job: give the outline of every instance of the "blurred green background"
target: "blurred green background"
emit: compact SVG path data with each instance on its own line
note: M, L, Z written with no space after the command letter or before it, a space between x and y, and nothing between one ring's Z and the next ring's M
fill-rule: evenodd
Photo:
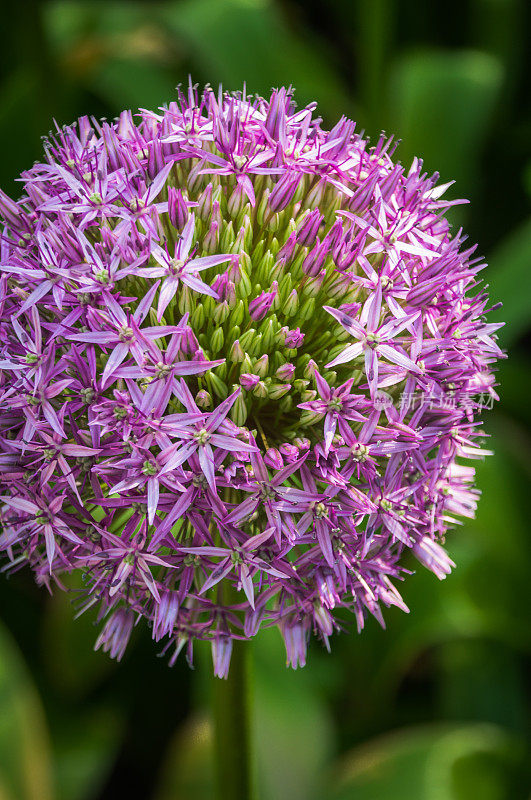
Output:
M483 495L478 518L449 536L448 548L459 568L442 584L424 569L406 581L403 590L411 615L390 608L385 632L371 619L364 634L336 636L331 656L314 644L304 671L285 671L283 646L276 631L263 634L255 644L256 747L261 800L528 800L531 796L530 743L531 671L529 491L531 436L530 306L531 274L531 6L526 0L447 0L443 3L338 0L298 3L293 0L187 0L171 2L60 2L6 4L0 37L0 184L17 195L16 175L41 155L41 136L51 128L53 117L63 124L84 113L113 118L123 107L155 107L173 98L174 87L191 73L195 81L265 93L273 86L293 83L299 104L315 99L327 125L346 112L374 139L382 129L403 139L398 154L406 164L416 153L446 181L456 179L452 194L472 200L454 212L454 224L463 226L490 261L486 276L492 298L505 304L493 317L508 322L501 339L511 355L499 371L502 401L485 421L496 455L477 469ZM182 661L170 670L140 625L121 665L91 651L97 632L88 614L74 623L68 596L49 597L35 587L28 572L0 579L0 800L208 800L211 795L208 653L198 648L195 673Z

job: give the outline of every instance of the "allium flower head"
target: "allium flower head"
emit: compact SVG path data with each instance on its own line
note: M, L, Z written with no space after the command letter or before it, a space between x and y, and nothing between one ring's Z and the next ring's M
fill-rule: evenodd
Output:
M371 147L346 117L325 131L311 106L297 110L287 89L275 90L269 99L191 89L160 111L123 112L114 124L83 118L48 137L44 161L22 174L24 193L16 203L1 194L0 331L0 472L3 527L0 542L9 570L29 562L40 585L62 588L61 574L78 575L80 609L96 606L103 626L97 644L120 659L134 625L143 617L174 658L184 648L190 658L194 639L211 640L216 675L227 674L233 639L253 638L263 626L279 626L291 666L304 665L311 631L326 643L338 625L336 609L350 609L361 631L369 613L383 623L381 606L406 607L395 585L407 572L409 550L441 579L454 566L441 545L448 527L475 510L474 470L462 460L480 457L478 413L495 396L492 365L501 354L493 335L499 326L485 322L487 298L477 279L484 264L445 221L444 190L416 158L409 170L391 160L394 147L383 137Z

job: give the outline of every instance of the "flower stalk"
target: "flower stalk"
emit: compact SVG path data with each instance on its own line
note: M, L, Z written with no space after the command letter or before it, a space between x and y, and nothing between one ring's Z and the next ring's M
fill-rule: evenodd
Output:
M215 776L216 800L256 800L254 781L252 729L252 649L250 643L245 641L233 641L230 671L225 679L212 678L213 741Z

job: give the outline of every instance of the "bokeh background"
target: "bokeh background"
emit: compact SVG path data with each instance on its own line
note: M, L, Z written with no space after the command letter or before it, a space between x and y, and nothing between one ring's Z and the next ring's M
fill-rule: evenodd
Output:
M62 125L85 113L112 118L124 107L155 107L173 98L175 85L192 74L194 81L264 93L274 86L293 83L299 104L315 99L330 126L345 112L375 139L382 129L403 139L398 155L404 163L421 154L429 170L439 169L443 181L456 180L451 193L472 201L453 210L455 227L463 225L490 263L485 275L493 299L505 304L494 316L508 322L500 337L511 355L499 371L502 401L485 422L496 455L477 469L483 495L478 518L449 536L448 549L459 568L442 584L424 569L402 587L411 615L390 608L385 632L371 619L364 634L336 636L331 656L314 644L307 667L295 673L285 670L283 646L276 631L263 634L254 645L257 767L261 800L527 800L531 797L530 742L531 673L530 578L531 371L528 347L531 322L531 8L526 0L446 0L443 4L387 0L185 0L159 3L54 1L5 4L0 35L0 184L17 196L16 175L41 155L41 138L56 120ZM89 615L74 622L68 596L48 597L22 572L0 582L0 800L208 800L211 796L208 654L199 648L194 673L182 662L170 670L140 625L121 665L92 650L97 632Z

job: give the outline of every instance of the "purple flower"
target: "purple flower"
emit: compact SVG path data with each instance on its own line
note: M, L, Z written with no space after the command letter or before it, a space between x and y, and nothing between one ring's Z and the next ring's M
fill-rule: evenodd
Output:
M364 355L364 366L372 397L378 388L379 356L407 371L419 374L423 370L409 357L397 335L406 329L410 330L421 312L416 311L411 314L401 313L400 317L391 317L379 323L382 306L382 282L378 282L375 292L368 298L361 312L359 321L339 309L324 307L358 342L349 345L327 365L328 368L353 361L359 356Z
M119 662L124 655L134 624L134 613L129 609L120 608L112 613L107 620L95 644L95 649L103 648L104 652L108 652L112 658L116 658Z
M330 132L323 129L312 105L298 110L287 88L275 90L269 99L206 90L200 95L192 86L165 110L122 113L113 125L84 118L48 139L46 159L22 174L23 195L16 203L0 192L2 247L0 263L0 550L10 571L29 563L40 586L61 587L61 575L83 571L82 612L93 608L104 625L96 645L120 660L137 621L145 619L173 662L184 649L190 662L195 639L210 640L215 674L226 678L234 640L253 638L263 626L277 625L284 639L289 666L303 666L312 631L327 647L346 609L354 615L359 632L370 614L383 624L383 608L393 605L408 611L394 583L407 575L403 557L409 551L440 579L454 566L441 544L450 527L475 513L478 498L471 461L489 454L481 445L480 411L497 397L494 364L502 355L495 338L498 325L487 322L488 299L477 278L483 264L446 222L444 191L416 158L408 171L391 161L392 149L384 136L372 147L343 116Z
M180 282L197 292L217 298L217 293L197 277L197 272L223 263L231 259L231 255L214 255L196 258L190 255L190 250L192 246L195 223L194 214L190 214L181 236L176 243L173 256L170 257L167 247L163 249L160 245L155 244L150 253L161 268L153 267L137 271L137 275L146 278L165 276L159 295L157 310L157 320L160 321L167 307L177 292Z
M305 666L306 662L307 646L312 625L310 618L297 615L292 618L284 620L281 627L281 631L284 639L286 650L286 666L290 666L294 669Z
M226 679L228 675L233 644L233 640L229 634L220 632L215 634L211 644L214 675L219 678Z
M297 349L303 344L304 340L305 334L301 332L300 328L295 328L297 329L291 330L286 329L284 335L284 341L287 347Z
M338 420L343 420L363 422L364 418L358 409L364 409L369 406L363 395L351 395L350 390L354 381L350 379L339 387L332 389L316 369L314 373L317 390L321 399L300 404L298 407L324 415L324 445L325 453L329 452L337 426ZM350 430L348 424L346 429Z

